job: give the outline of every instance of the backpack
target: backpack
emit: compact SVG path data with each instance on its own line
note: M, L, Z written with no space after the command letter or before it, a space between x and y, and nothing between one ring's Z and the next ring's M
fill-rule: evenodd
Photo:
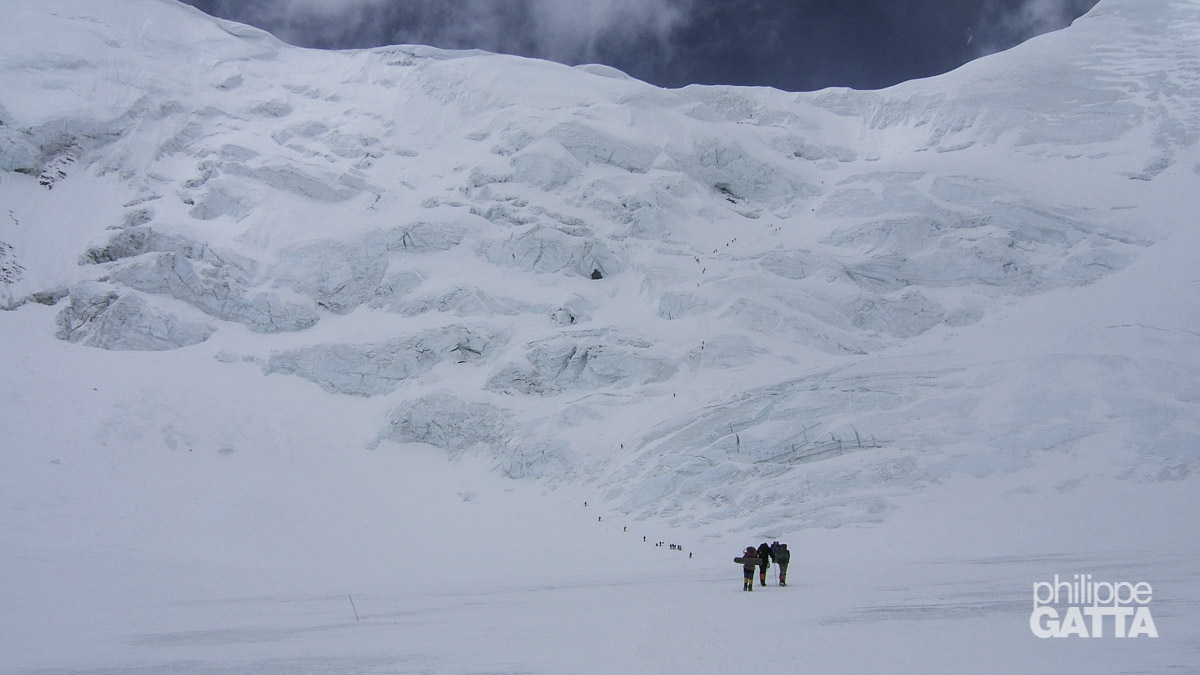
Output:
M790 562L790 553L787 548L787 544L781 544L778 552L776 556L776 561L780 563L786 563Z

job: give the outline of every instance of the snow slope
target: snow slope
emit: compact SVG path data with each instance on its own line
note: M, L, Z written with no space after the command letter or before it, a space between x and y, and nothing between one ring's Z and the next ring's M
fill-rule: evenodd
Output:
M610 70L409 46L339 53L300 50L168 0L4 2L0 65L0 233L25 271L0 319L4 452L0 457L0 670L21 672L721 672L750 663L820 672L1085 669L1157 672L1197 667L1196 491L1200 413L1200 236L1193 226L1200 161L1200 3L1105 0L1073 26L942 76L873 92L830 90L809 94L725 87L654 88ZM1058 573L1155 583L1159 640L1038 640L1029 633L1029 587ZM737 597L735 553L776 537L798 552L790 588Z

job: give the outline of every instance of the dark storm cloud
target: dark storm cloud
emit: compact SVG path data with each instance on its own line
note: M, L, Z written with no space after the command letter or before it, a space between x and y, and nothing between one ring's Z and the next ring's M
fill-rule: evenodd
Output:
M688 83L768 85L790 90L812 90L834 85L870 89L947 72L972 59L1011 47L1038 34L1064 27L1095 5L1098 0L857 0L707 0L694 6L684 29L676 32L669 59L648 64L646 79L672 87Z
M265 28L288 43L321 48L371 47L389 44L427 44L448 48L473 48L532 56L570 63L588 62L604 52L647 42L666 43L688 14L687 9L695 0L367 0L188 0L191 4L208 13Z
M1009 0L991 0L984 3L978 25L980 36L974 55L978 57L1004 49L1040 34L1066 27L1076 18L1083 15L1097 4L1097 0L1023 0L1016 2Z
M424 44L453 49L475 48L576 64L588 62L606 63L652 83L674 87L693 83L773 86L795 91L837 86L871 89L946 72L974 58L1010 47L1036 35L1063 27L1095 5L1095 0L184 0L211 14L265 28L289 43L316 48L357 48L396 44Z

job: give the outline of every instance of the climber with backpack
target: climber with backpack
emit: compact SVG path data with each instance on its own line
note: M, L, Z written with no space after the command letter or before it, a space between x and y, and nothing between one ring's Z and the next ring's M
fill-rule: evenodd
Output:
M790 553L786 544L779 544L775 557L775 562L778 567L778 571L779 585L785 587L786 585L786 577L789 561L790 563Z

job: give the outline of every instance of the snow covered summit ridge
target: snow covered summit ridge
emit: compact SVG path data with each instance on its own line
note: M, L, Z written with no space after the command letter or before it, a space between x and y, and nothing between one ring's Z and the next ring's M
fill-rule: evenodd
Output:
M985 474L1020 465L1044 450L1082 451L1102 436L1126 467L1154 477L1194 465L1200 438L1195 412L1197 289L1181 261L1196 239L1182 227L1195 212L1200 110L1200 5L1104 0L1075 26L937 77L874 92L833 90L808 94L726 87L657 88L595 68L573 68L512 57L407 46L337 53L291 48L256 30L213 19L170 0L50 1L8 4L0 54L0 201L8 215L0 232L26 271L12 289L24 314L53 306L31 341L56 338L76 345L139 352L154 365L205 358L212 379L252 369L334 397L359 399L374 427L344 429L353 448L428 442L455 456L482 451L506 475L596 485L621 509L697 522L726 518L827 525L878 518L888 505L878 489L907 489L957 470ZM143 442L169 446L166 430L148 428ZM206 420L195 418L191 436L205 438Z

